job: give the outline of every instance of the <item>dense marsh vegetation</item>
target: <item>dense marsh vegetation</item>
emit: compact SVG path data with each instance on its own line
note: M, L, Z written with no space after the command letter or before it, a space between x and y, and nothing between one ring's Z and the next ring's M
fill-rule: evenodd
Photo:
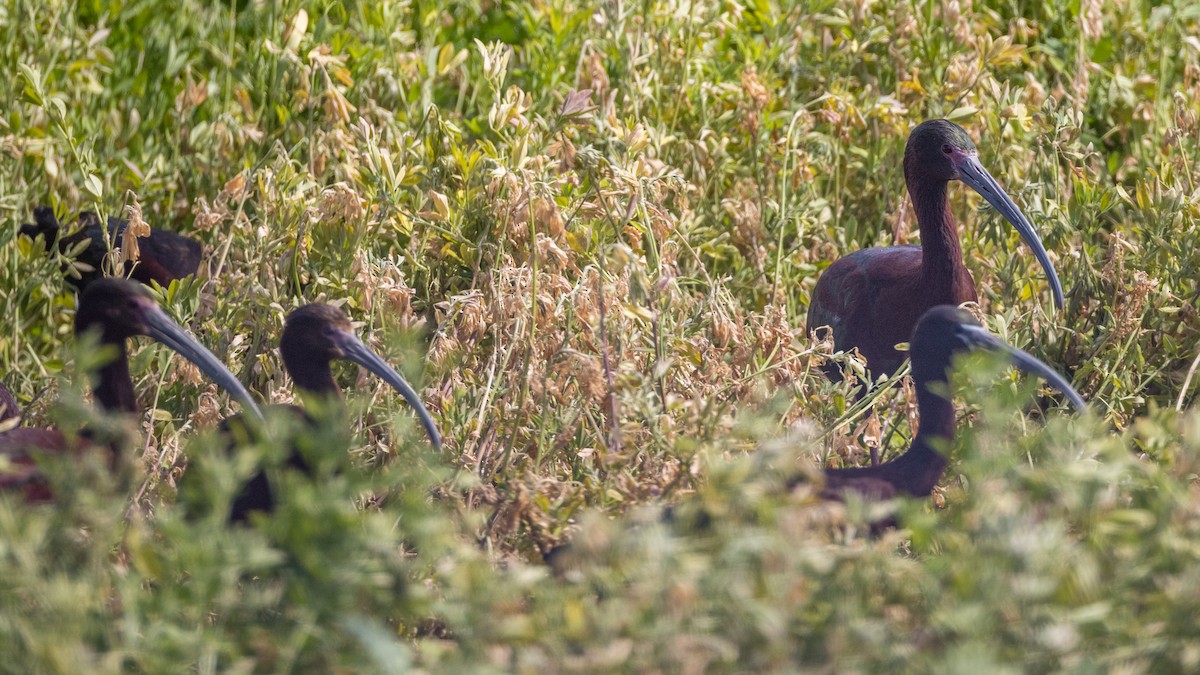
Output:
M114 477L93 462L50 463L61 504L34 509L0 496L0 666L11 672L434 670L720 671L833 667L843 670L1194 670L1200 661L1194 618L1200 613L1200 415L1194 414L1200 354L1200 8L1193 2L810 2L269 2L14 2L0 6L0 61L9 86L0 90L0 377L30 409L25 423L99 423L80 393L95 358L69 338L74 301L55 261L15 233L37 203L119 216L135 204L151 225L197 236L208 250L200 277L159 292L160 301L266 401L293 398L274 349L284 314L308 300L340 302L374 346L413 376L446 436L444 452L432 453L399 396L343 368L352 419L330 413L315 439L329 448L314 480L278 470L288 420L275 420L276 439L227 458L209 432L235 406L158 346L141 346L132 366L147 414L128 430L129 469ZM1071 416L1056 398L984 357L959 370L961 432L947 478L932 503L897 503L905 529L870 539L864 504L833 507L783 483L794 472L865 461L866 441L902 451L916 420L905 385L877 393L875 423L859 423L848 383L830 384L815 367L829 350L802 331L812 286L825 265L853 249L917 239L899 162L910 126L939 115L967 127L989 167L1040 230L1067 292L1067 309L1054 313L1042 274L1010 228L967 190L951 187L965 252L989 328L1064 372L1091 402L1092 416ZM219 511L258 462L277 467L286 506L250 528L227 528ZM576 544L550 571L541 556L570 536ZM176 493L183 472L200 472L202 488Z

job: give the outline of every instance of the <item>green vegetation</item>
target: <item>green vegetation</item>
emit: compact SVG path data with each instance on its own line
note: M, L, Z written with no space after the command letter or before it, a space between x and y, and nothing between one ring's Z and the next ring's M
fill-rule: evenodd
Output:
M353 419L328 414L312 442L327 450L314 480L278 468L288 420L277 420L275 440L228 457L209 432L234 406L158 347L139 345L131 366L148 413L129 429L129 469L112 478L99 460L46 461L61 497L58 507L29 507L0 496L0 667L2 672L219 672L792 670L1195 671L1200 659L1194 619L1200 612L1200 415L1186 411L1200 389L1194 370L1200 343L1200 13L1194 3L862 2L764 3L395 2L16 2L0 5L0 252L2 379L30 409L25 424L100 422L80 395L90 361L69 335L74 302L54 260L15 233L37 203L114 215L137 203L150 224L199 237L207 253L201 277L161 290L160 301L267 401L293 397L274 348L285 312L307 301L340 301L372 343L416 379L447 440L443 453L432 453L399 396L342 368ZM966 126L988 166L1041 231L1068 294L1066 311L1053 313L1047 286L1015 233L964 188L951 194L989 328L1069 375L1095 411L1082 419L986 358L959 380L963 432L935 503L897 503L905 529L870 539L865 505L832 506L782 484L795 471L866 461L865 438L902 451L915 423L911 392L896 386L874 400L882 427L857 423L849 384L829 384L815 367L829 350L802 332L812 286L827 263L856 248L917 239L899 165L909 127L939 115ZM218 508L260 461L282 480L285 507L249 528L226 528ZM577 544L549 570L541 556L570 536ZM184 471L202 480L177 496Z

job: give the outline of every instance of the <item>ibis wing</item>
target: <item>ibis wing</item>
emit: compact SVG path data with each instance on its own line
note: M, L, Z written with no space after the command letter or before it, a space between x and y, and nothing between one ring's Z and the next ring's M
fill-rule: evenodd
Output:
M818 280L809 311L808 332L815 332L822 326L829 326L833 333L835 351L857 350L865 357L873 374L891 373L903 363L904 354L895 351L894 345L907 341L921 309L931 299L914 297L910 290L920 275L921 249L917 246L896 246L892 247L863 249L835 261Z

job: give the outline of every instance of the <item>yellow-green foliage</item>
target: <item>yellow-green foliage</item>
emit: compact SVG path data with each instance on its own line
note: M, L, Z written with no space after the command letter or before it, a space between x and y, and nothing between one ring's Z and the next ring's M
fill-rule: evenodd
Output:
M112 480L96 462L48 462L62 503L34 509L0 496L0 670L204 672L471 670L921 670L1196 669L1200 654L1193 624L1200 609L1200 502L1190 487L1200 466L1200 416L1182 411L1196 398L1200 256L1200 15L1192 4L920 2L530 2L47 2L0 5L0 309L0 377L29 408L25 423L99 424L79 395L84 380L70 333L74 303L56 261L15 233L38 203L117 216L136 204L152 226L196 236L207 248L201 275L158 292L161 302L267 401L292 400L274 345L286 312L307 301L342 302L362 334L416 380L447 441L432 454L399 396L339 366L352 417L324 419L314 437L328 452L313 479L279 469L288 419L277 420L274 440L227 457L207 431L236 406L159 346L134 349L132 369L147 412L126 447L137 470ZM870 540L861 526L870 505L830 508L783 479L816 463L859 464L872 437L891 455L907 446L916 418L905 386L872 393L876 417L860 425L850 384L829 384L816 368L829 348L803 334L807 305L818 274L840 254L917 239L899 162L910 126L939 115L967 127L988 167L1037 226L1068 292L1066 310L1053 313L1046 282L1013 230L965 189L951 188L965 253L990 329L1068 374L1096 414L1076 421L1029 384L994 366L971 378L954 462L934 502L899 505L906 529ZM286 505L251 528L227 529L218 510L259 463L272 467ZM549 571L541 557L570 536L577 544ZM176 495L184 471L202 479Z

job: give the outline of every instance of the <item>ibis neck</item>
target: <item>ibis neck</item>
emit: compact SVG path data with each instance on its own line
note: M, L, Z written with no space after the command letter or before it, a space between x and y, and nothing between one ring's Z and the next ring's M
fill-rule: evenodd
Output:
M909 190L920 232L922 252L922 271L925 281L951 285L958 277L963 266L961 249L955 221L949 207L946 181L933 181L909 180Z
M892 484L899 490L911 496L920 498L927 497L931 494L941 478L946 466L949 462L948 457L931 445L929 438L918 435L907 452L889 464Z
M926 441L936 438L949 442L953 440L956 430L955 410L952 401L930 390L928 385L932 383L939 390L948 392L949 383L945 376L927 379L918 377L919 373L914 374L919 416L919 423L916 439Z
M917 497L927 497L938 483L949 460L943 452L949 445L955 435L953 402L928 391L923 378L919 378L916 386L920 418L918 430L908 451L892 462L885 465L896 487L909 495ZM939 381L946 384L943 376Z
M105 410L132 413L136 414L139 410L137 399L129 369L125 340L105 341L118 350L116 357L111 362L99 369L99 379L93 390L94 397Z
M329 362L310 362L301 367L292 368L290 373L296 388L305 394L310 396L331 399L340 399L341 395L340 389L334 379Z

